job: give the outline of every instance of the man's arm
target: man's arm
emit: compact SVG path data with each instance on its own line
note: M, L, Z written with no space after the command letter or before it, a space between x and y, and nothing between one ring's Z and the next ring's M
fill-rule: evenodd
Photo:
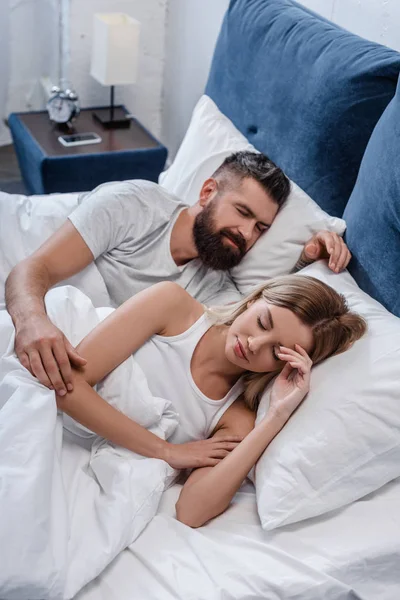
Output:
M78 367L86 363L75 350L60 330L51 323L45 311L44 296L51 287L84 269L94 258L89 248L71 222L68 221L37 250L33 254L16 265L7 278L5 290L6 305L14 324L16 332L15 351L22 364L45 385L55 389L59 395L65 394L67 389L73 389L70 360Z

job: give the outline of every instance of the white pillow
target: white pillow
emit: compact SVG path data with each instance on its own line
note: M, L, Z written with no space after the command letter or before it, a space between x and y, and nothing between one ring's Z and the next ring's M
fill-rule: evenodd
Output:
M334 274L321 260L303 270L297 276L310 275L323 281L346 296L350 308L364 317L368 323L368 333L347 352L329 359L312 369L311 390L302 404L264 453L256 465L255 476L258 510L263 528L268 530L322 514L350 503L372 492L400 475L400 320L361 290L348 272ZM263 418L268 407L270 386L264 394L258 410L257 423Z
M346 225L343 220L329 216L304 192L292 181L292 191L286 204L277 217L268 233L263 235L254 247L247 254L238 267L231 271L234 280L241 293L246 294L251 287L273 276L289 273L295 265L305 244L314 233L323 229L343 234ZM203 95L195 107L189 127L172 166L160 175L159 183L169 191L191 205L197 202L202 185L231 153L245 150L258 152L237 129L229 119L221 113L216 105L209 97Z

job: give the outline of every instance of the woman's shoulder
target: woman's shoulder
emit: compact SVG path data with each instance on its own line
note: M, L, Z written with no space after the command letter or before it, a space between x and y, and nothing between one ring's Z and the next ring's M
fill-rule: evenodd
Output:
M244 399L243 395L240 395L223 414L211 435L213 436L218 432L219 435L228 434L237 435L243 438L247 436L254 427L256 418L256 413L249 408Z
M179 285L173 282L162 282L154 285L154 300L155 308L162 310L168 307L164 327L160 334L166 336L172 336L177 335L185 331L205 313L205 306L195 299L184 289Z

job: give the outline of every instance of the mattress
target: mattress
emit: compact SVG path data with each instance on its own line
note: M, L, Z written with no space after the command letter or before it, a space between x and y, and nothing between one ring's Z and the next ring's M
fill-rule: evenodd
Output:
M249 481L244 484L225 513L200 529L192 529L176 521L174 506L182 486L176 484L165 493L157 514L137 540L116 558L100 576L81 591L75 600L226 600L274 599L285 600L398 600L400 596L400 478L388 484L376 492L349 506L329 514L271 532L264 532L259 524L254 488Z

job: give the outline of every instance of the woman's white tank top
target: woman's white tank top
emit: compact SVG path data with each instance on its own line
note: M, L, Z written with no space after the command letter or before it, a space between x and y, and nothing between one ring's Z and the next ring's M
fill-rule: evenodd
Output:
M208 438L223 414L243 391L243 383L241 377L222 400L213 400L204 395L197 386L193 379L190 367L193 353L200 339L212 325L205 312L189 329L179 335L169 336L154 335L133 355L147 377L149 387L152 394L170 400L179 415L179 424L169 441L173 443L181 443Z

